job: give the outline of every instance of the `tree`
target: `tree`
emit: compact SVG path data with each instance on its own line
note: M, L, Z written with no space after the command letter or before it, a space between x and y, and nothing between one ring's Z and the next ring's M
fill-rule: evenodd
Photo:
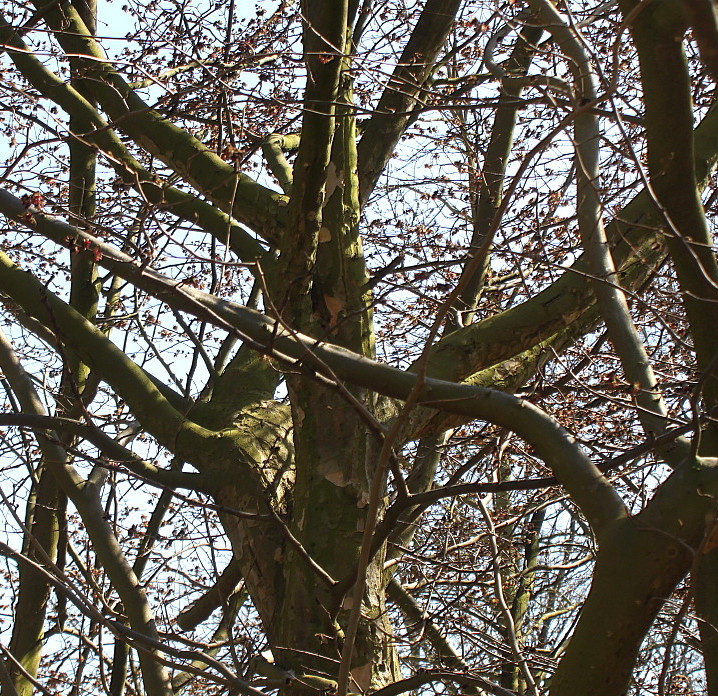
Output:
M2 693L192 693L293 694L429 691L566 695L718 692L717 457L718 270L711 230L716 197L711 175L718 156L718 111L711 108L718 26L706 0L551 4L551 0L499 4L448 0L262 2L250 11L231 3L128 2L121 11L86 0L34 2L5 7L0 26L5 55L3 107L9 142L0 208L8 219L0 261L0 290L6 311L0 349L3 384L5 555L12 626L3 634ZM112 38L120 15L136 21L125 39Z

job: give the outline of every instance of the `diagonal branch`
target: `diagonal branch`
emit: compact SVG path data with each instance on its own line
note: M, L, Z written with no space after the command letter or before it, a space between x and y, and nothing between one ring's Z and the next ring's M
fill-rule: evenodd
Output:
M417 116L416 108L422 104L427 82L433 72L438 55L445 43L461 4L460 0L427 0L396 67L373 113L366 126L358 147L360 198L362 202L366 202L391 156L401 136Z
M171 123L148 105L128 84L108 60L99 44L89 32L75 9L67 3L53 7L44 17L67 55L84 57L88 68L85 79L93 86L93 95L115 124L138 145L167 165L223 210L268 239L276 238L282 224L286 201L283 195L266 188L221 159L218 155L183 129ZM37 0L36 6L44 6L43 0Z
M91 103L72 86L68 84L40 62L0 13L0 42L22 75L45 97L51 100L71 116L73 126L79 131L71 133L73 137L84 143L97 147L106 155L108 163L128 186L132 186L149 202L160 206L180 218L191 222L215 237L220 242L228 245L239 258L248 262L261 261L264 274L271 274L273 262L262 246L242 229L238 222L208 203L175 187L159 182L155 174L145 169L129 152L120 139Z
M71 465L63 448L51 439L38 433L38 440L43 452L44 464L53 475L61 489L72 501L81 517L98 559L106 571L120 597L133 629L153 640L159 639L154 620L147 598L123 552L107 520L97 487L83 480L75 468ZM22 408L37 416L46 416L46 411L34 388L6 340L2 356L3 369L15 387ZM149 696L172 696L168 675L162 665L154 658L159 656L152 651L140 654L144 684Z
M34 216L35 229L63 245L69 228L82 238L87 238L101 253L101 264L174 308L187 312L218 327L237 332L256 349L288 363L295 368L333 378L334 374L350 383L394 398L405 399L416 389L417 375L373 361L342 348L318 342L310 337L285 331L274 321L255 311L174 282L154 271L137 265L130 257L86 233L62 222L39 214ZM485 420L510 429L529 442L562 483L598 532L611 522L627 514L620 497L568 433L555 421L539 409L518 397L491 389L426 378L419 394L418 405ZM86 345L80 347L91 361L94 346L103 353L103 362L111 358L124 367L125 379L137 380L137 368L121 351L106 341L98 345L93 327L80 326L65 304L47 292L39 283L4 256L0 254L0 289L10 294L31 314L45 316L47 302L58 320L82 331ZM168 408L143 380L138 386L144 398L138 401L134 386L129 391L128 400L146 419L154 420L146 409L159 408L167 412L168 423L155 423L158 439L169 439L173 446L180 437L197 443L208 436L205 431ZM9 193L0 192L0 210L19 220L23 220L22 203ZM115 377L114 385L120 393L128 392L125 381L120 384ZM103 373L111 366L105 363Z
M210 489L205 475L160 468L153 463L142 459L95 426L70 419L29 412L20 414L0 414L0 426L27 426L39 431L53 430L67 433L84 439L96 446L106 457L119 464L138 476L165 487L176 487L208 493Z
M590 270L584 254L552 284L528 300L497 315L458 330L443 338L433 347L430 375L449 380L466 379L480 370L503 362L580 323L584 323L584 329L595 325L596 317L586 316L596 302L591 289ZM644 190L632 199L605 228L619 280L626 291L638 288L655 270L664 257L662 229L665 225L665 217L656 207L649 193ZM712 109L692 134L696 149L691 161L698 193L706 186L718 160L718 109ZM713 327L707 326L703 330L710 331Z

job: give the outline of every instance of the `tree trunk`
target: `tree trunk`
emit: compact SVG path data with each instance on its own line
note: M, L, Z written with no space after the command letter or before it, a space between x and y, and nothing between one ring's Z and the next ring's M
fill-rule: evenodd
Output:
M343 597L338 594L338 587L347 587L346 579L356 571L367 508L369 483L378 454L375 439L352 405L340 396L320 386L303 383L300 390L290 389L292 396L297 470L290 529L305 551L338 585L332 586L312 568L296 548L285 547L283 598L274 642L279 652L278 661L298 672L308 671L335 680L344 642L344 630L351 606L351 589ZM351 691L380 688L399 676L397 659L391 642L392 632L385 605L384 553L376 555L369 567L359 630L354 648Z

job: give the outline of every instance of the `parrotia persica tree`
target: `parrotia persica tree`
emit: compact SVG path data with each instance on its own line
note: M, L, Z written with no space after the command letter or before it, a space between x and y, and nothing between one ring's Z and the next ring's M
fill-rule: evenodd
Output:
M718 112L711 107L718 67L718 24L711 0L552 1L548 0L313 0L252 3L128 0L127 5L11 0L0 16L3 145L1 299L3 575L0 681L3 694L262 694L435 693L590 695L718 693L718 271L711 230L717 194L710 177L718 155Z

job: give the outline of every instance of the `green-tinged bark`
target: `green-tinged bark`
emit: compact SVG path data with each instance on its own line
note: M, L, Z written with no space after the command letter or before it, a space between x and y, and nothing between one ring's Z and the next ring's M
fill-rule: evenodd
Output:
M364 257L360 232L359 180L357 174L357 136L350 61L345 59L345 68L341 76L336 115L336 132L332 141L331 158L327 167L329 176L325 193L313 281L312 300L313 311L322 331L332 342L369 357L374 356L374 342L371 305L372 301L371 293L367 288L368 274Z
M274 395L281 373L276 365L267 357L243 345L232 358L224 371L216 378L210 396L202 399L191 408L191 416L194 421L208 428L217 430L231 426L244 411L262 403L266 404L269 422L279 424L275 416L280 413L285 413L284 422L288 422L289 414L286 407L273 400ZM281 437L286 438L286 433Z
M97 157L95 149L88 143L82 141L86 124L84 116L71 116L69 126L70 135L67 142L70 150L68 209L71 215L82 223L91 224L96 210L96 177ZM72 254L70 259L71 273L70 305L89 321L93 322L97 311L99 294L96 265L90 254ZM91 86L84 83L84 73L90 66L80 58L75 57L70 60L71 82L80 95L84 96L92 106ZM75 5L90 33L95 33L97 7L95 0L78 0ZM74 381L74 387L78 394L82 394L87 377L88 367L71 359L65 369Z
M362 515L359 496L366 478L367 446L365 426L359 423L354 409L323 387L308 387L295 378L298 384L293 400L295 433L294 438L297 454L297 480L294 499L294 533L318 564L333 577L347 568L347 557L357 553ZM611 488L562 431L526 403L501 393L427 379L424 400L437 407L472 417L483 417L514 429L535 446L538 453L554 470L599 529L624 515L623 507ZM287 335L277 330L273 323L255 312L213 300L213 316L232 323L259 342L274 346L283 353L309 361L312 357L308 349L337 373L355 383L395 397L406 398L416 381L413 375L373 362L342 349L319 345L311 339ZM291 592L276 592L276 553L282 546L268 543L264 526L261 538L255 526L264 524L258 519L253 530L242 530L238 521L236 534L226 522L238 557L245 553L248 584L267 627L275 624L272 607L263 611L261 598L282 597L296 608L302 598L306 603L307 573L313 580L315 571L301 556L296 563L285 563ZM321 623L306 620L302 627L290 622L293 631L300 631L305 624L327 629L313 632L334 636L336 628L331 620L331 588L324 591L326 605L312 601ZM217 495L217 501L252 511L251 500L242 497L241 492L227 486L227 496ZM173 293L180 300L207 301L203 293L183 288L182 293ZM325 532L337 528L344 534L344 545L338 550ZM117 266L118 273L134 268L127 261ZM280 622L297 615L293 612L283 612ZM141 276L158 282L157 274L146 273ZM302 556L294 548L288 548L287 553ZM260 537L263 541L254 551L252 546ZM112 250L108 249L102 260L111 258ZM385 662L372 666L387 669ZM330 645L336 656L336 642ZM319 525L329 519L332 525ZM171 303L172 294L165 297Z
M575 87L577 108L574 124L576 170L577 221L599 311L609 338L621 362L626 381L633 385L638 416L647 436L654 438L665 432L667 425L667 410L644 344L635 327L608 243L603 217L601 196L600 152L601 130L598 115L579 106L597 100L597 82L589 56L582 44L582 38L577 29L568 25L551 3L543 0L533 0L532 5L541 19L548 25L556 42L561 48L570 64ZM689 449L688 443L681 442L682 447L676 447L677 442L663 452L665 457L673 466L680 466ZM693 157L689 155L688 160L692 165Z
M196 473L183 472L171 469L160 468L155 464L142 459L97 428L81 422L59 417L42 416L24 413L20 414L0 414L0 425L27 427L37 430L52 430L76 437L81 437L94 445L110 460L123 466L139 477L144 478L160 487L181 488L209 493L213 488L206 476Z
M426 383L425 401L437 407L474 417L483 417L514 429L534 445L541 456L551 465L598 528L621 515L621 507L600 476L593 470L565 436L556 430L550 435L554 426L534 412L529 405L499 393L454 384L442 383L429 379ZM303 345L296 342L299 337L285 336L277 330L273 323L254 312L214 300L211 303L212 313L206 317L215 321L223 317L259 342L274 346L286 354L309 360L308 347L322 361L330 365L340 377L345 376L357 384L368 387L395 397L406 397L416 381L413 375L375 363L341 349L318 345L311 339L302 337ZM203 293L184 288L181 293L173 293L181 301L190 301L188 307L197 310L201 300L207 301ZM154 283L159 283L158 275L146 272L142 275ZM133 267L125 261L117 269L131 271ZM316 413L318 400L308 400L312 411ZM322 423L315 421L314 426L320 425L327 429L329 421ZM165 297L171 303L173 294L169 293ZM108 259L113 252L107 248ZM263 587L271 587L266 581ZM299 439L295 432L295 442Z
M47 578L30 565L21 564L19 571L18 591L10 650L32 678L36 678L42 653L45 623L51 588ZM28 533L34 542L26 544L30 559L41 562L36 545L53 561L57 560L64 538L66 497L57 484L53 472L43 462L38 466L32 514L28 516ZM95 212L95 183L96 155L94 149L80 139L71 136L68 140L70 153L68 210L79 220L91 220ZM71 260L71 279L70 304L88 320L93 321L97 309L98 293L95 266L90 255L76 255ZM58 399L61 412L73 416L74 406L85 390L89 369L70 349L64 356L63 381ZM15 686L21 696L32 693L34 688L31 682L19 673L15 680ZM71 63L72 79L80 91L82 62L75 58ZM80 7L93 32L96 7L91 3ZM48 456L58 456L56 452L48 453L49 443L42 436L40 442L44 460ZM4 22L0 31L11 39L17 39ZM78 128L77 120L70 119L70 132L76 132ZM58 622L65 611L58 605ZM58 604L64 601L59 595Z
M294 327L310 332L315 319L310 295L313 273L325 203L341 184L340 173L343 167L329 166L336 124L335 115L341 76L344 65L343 57L347 31L348 5L347 0L339 0L330 6L315 0L308 0L303 5L303 43L307 75L302 120L301 136L293 171L293 180L289 206L289 221L280 238L280 268L283 283L276 294L275 303L283 308L287 317Z
M13 616L13 630L9 646L9 651L31 677L36 679L43 649L47 608L50 598L50 586L45 575L30 565L20 563L17 594ZM53 474L42 463L36 471L34 510L31 519L27 520L27 558L42 565L45 553L52 561L56 561L60 530L61 501L64 497L59 490ZM7 667L19 696L31 696L34 692L34 685L8 661ZM36 545L43 549L44 555L39 557Z
M526 532L526 540L524 544L522 562L516 566L516 575L513 579L514 585L512 589L513 598L511 608L512 617L519 644L523 645L526 633L525 627L525 620L534 595L535 568L538 563L542 536L542 526L546 511L542 509L531 514ZM526 684L521 677L520 670L513 668L512 673L513 684L511 688L525 694Z
M524 619L533 595L534 574L533 569L537 563L540 549L541 527L545 514L545 509L539 509L526 520L524 528L520 528L514 523L497 526L496 534L501 563L500 570L503 582L503 591L508 610L505 617L499 612L496 620L500 626L506 645L511 645L513 641L522 650L525 638ZM526 693L526 681L523 677L521 667L513 660L504 660L501 665L500 685L521 694ZM511 517L511 493L507 491L495 494L493 512L497 521L503 521ZM501 458L498 465L499 481L510 480L510 466L500 454ZM517 540L520 531L523 543Z
M93 486L86 486L74 480L72 474L63 472L60 476L64 490L75 506L80 515L97 557L112 583L119 596L130 626L136 631L154 641L159 641L155 621L144 590L126 558L107 520L97 489ZM174 696L167 671L157 658L161 656L156 647L146 648L137 651L142 671L143 684L148 696Z
M29 564L20 564L12 636L9 649L30 676L36 679L42 654L46 617L51 594L51 587L46 576ZM26 543L28 558L41 564L45 556L56 562L64 536L66 496L59 488L54 474L42 462L37 469L32 514L26 520L29 526L27 534L33 541ZM76 215L88 218L92 216L94 209L94 151L74 140L71 155L70 208ZM72 264L71 305L91 322L97 308L97 294L95 265L89 255L75 255ZM63 385L57 399L63 413L72 416L76 409L71 405L83 395L90 369L71 351L66 352ZM9 664L11 674L15 676L15 688L20 696L28 696L36 691L34 685L23 674L14 675L15 669ZM48 442L40 442L44 460L47 455ZM38 556L36 545L43 549L43 557ZM58 606L58 622L63 611ZM65 601L60 595L57 603Z
M297 149L301 140L301 136L294 134L285 135L279 134L272 134L266 138L262 144L263 155L268 167L277 180L285 194L290 195L293 181L293 173L292 168L285 156L285 153Z
M123 352L108 340L106 336L83 317L47 290L44 286L21 269L4 254L0 258L0 281L3 291L17 298L26 311L47 325L55 327L59 336L76 351L79 357L101 373L111 384L120 391L146 425L159 440L172 447L185 435L202 439L202 432L171 406L152 382Z
M592 301L585 275L585 265L580 259L574 267L548 288L522 305L454 333L441 340L433 350L430 372L445 379L461 379L477 371L518 354L569 325L573 325ZM655 259L661 258L653 229L660 224L660 218L647 195L643 193L628 205L608 228L609 237L615 240L614 256L624 287L636 287L650 272ZM702 187L713 168L718 154L718 110L713 110L698 127L695 134L696 151L695 164L698 184ZM645 259L646 263L635 263L636 258Z
M252 502L249 508L256 509L265 500L264 491L256 472L249 463L254 461L243 449L241 423L239 428L220 431L208 430L196 424L172 405L144 372L100 331L50 292L29 274L24 272L5 255L0 255L0 286L3 291L16 297L25 310L48 325L54 326L58 334L71 348L126 400L136 416L155 437L178 456L205 472L224 472L225 462L230 460L244 476L243 486ZM256 441L244 433L249 449L257 448Z
M691 81L682 41L687 26L683 4L672 0L660 0L639 12L631 27L639 58L644 95L649 175L656 198L656 206L661 208L660 224L678 279L694 345L698 370L705 375L703 394L709 409L718 404L718 377L713 373L718 352L718 325L704 319L714 311L718 296L718 264L712 246L713 242L700 198L700 188L694 169L694 143ZM707 452L714 454L718 438L715 427L711 425L703 443ZM626 14L634 9L634 3L625 1L621 7Z
M609 56L605 17L576 12L565 19L549 0L530 0L531 12L446 0L391 4L351 0L279 2L280 25L266 15L238 20L230 2L223 47L211 47L210 13L176 34L197 42L143 46L142 57L110 61L95 38L93 3L33 1L39 14L17 31L0 22L0 41L24 84L10 98L51 100L69 115L70 190L67 221L51 193L44 213L0 189L0 210L8 216L8 244L0 255L0 292L52 347L30 344L27 355L67 360L63 382L48 371L47 390L65 409L52 417L23 403L22 413L0 414L0 424L33 429L44 449L24 553L40 564L55 557L60 490L73 501L107 587L116 645L108 692L123 696L128 654L138 654L148 696L170 696L207 664L227 680L215 688L261 696L233 675L258 670L258 686L292 696L398 693L440 680L464 690L580 696L624 696L644 638L671 592L691 569L710 688L718 681L713 523L718 492L715 441L706 423L718 401L718 328L705 318L716 313L718 270L699 197L718 159L718 108L693 131L688 74L682 48L685 0L624 1L624 43L632 31L642 64L650 185L626 204L643 175L624 151L599 150L601 116L626 85L621 70L635 59L618 40ZM232 561L203 588L198 570L192 591L200 595L176 621L182 630L195 630L220 605L226 612L207 652L227 650L227 666L204 661L177 635L159 633L143 585L153 539L176 488L186 488L210 530L218 518L230 547L206 552L213 562ZM542 682L566 645L563 637L550 659L527 620L577 609L579 591L559 608L533 587L537 571L555 579L575 559L578 527L586 536L580 574L597 548L594 582L552 682ZM165 489L132 564L105 513L103 485L111 468ZM32 678L36 672L51 578L22 567L13 650ZM421 625L430 645L425 657L452 669L403 681L386 601L402 609L411 641ZM660 455L665 442L674 448L671 476L651 470L652 492L632 498L633 469L618 483L604 475L632 457ZM489 492L497 497L415 536L419 515L450 496ZM235 639L231 623L243 598L251 598L252 639L261 632L276 661L272 672ZM110 437L128 423L149 440L145 450L172 457L172 468L144 460ZM261 149L281 192L257 183L200 141L206 136L251 173ZM114 188L97 179L104 197L133 188L129 205L116 198L93 223L96 162L114 170ZM576 151L560 193L544 192L557 207L542 213L543 187L555 185L569 138ZM446 113L476 110L481 138L456 132ZM543 512L554 498L529 498L525 491L555 486L573 511ZM487 269L495 267L519 280L494 285L476 324ZM689 433L691 408L696 428L707 427L699 448L675 447L674 433ZM659 304L677 276L688 320ZM667 364L668 408L661 401L648 359ZM6 178L27 158L48 156L55 143L29 141ZM209 293L181 279L189 263L212 277ZM598 330L603 320L608 330L584 357L566 349ZM98 278L113 284L108 317L97 318ZM496 468L485 439L499 436L514 449ZM628 116L624 148L641 148L641 118ZM43 22L60 53L39 53L35 22ZM457 565L435 553L458 528ZM131 336L148 312L157 323L158 339L143 331L141 344ZM373 210L367 203L386 171L389 199ZM633 293L650 303L635 328L627 298ZM161 662L163 652L187 668L172 681ZM602 190L599 163L617 164L610 190ZM496 603L468 615L491 581ZM509 59L498 65L503 40L521 26ZM185 398L149 374L160 363ZM86 481L71 464L76 452L94 466ZM463 620L487 634L465 633L468 658L459 653ZM397 145L416 121L415 154ZM600 373L610 363L623 363L625 382ZM69 272L43 282L69 250ZM383 352L375 348L375 330L397 339ZM416 464L404 479L404 458L418 440ZM646 289L669 253L675 267ZM440 603L427 593L445 589L458 604ZM545 545L540 543L544 513L554 526ZM255 283L245 307L229 297L246 297L247 272ZM151 20L164 28L185 14L159 16ZM134 89L124 77L142 71L147 80ZM136 322L111 341L111 324ZM40 239L45 268L40 271L32 243ZM491 78L501 83L495 100L483 85ZM439 298L460 274L449 305ZM434 172L424 146L447 168ZM41 132L45 115L23 115ZM105 658L106 635L97 641L97 661ZM170 53L187 51L187 71ZM489 425L449 432L477 419ZM661 330L671 347L650 343ZM256 27L256 35L243 37L237 26ZM384 256L396 261L369 275ZM575 218L563 205L575 193ZM688 394L697 374L703 394ZM533 55L544 74L529 75ZM548 640L561 632L546 619ZM23 696L33 689L14 675ZM503 184L515 172L509 198ZM263 100L253 109L247 91ZM498 652L486 659L483 642ZM546 30L552 41L535 45Z
M343 348L320 343L310 337L278 328L275 322L254 311L185 287L178 292L176 285L156 273L140 269L124 255L96 241L104 256L112 258L112 270L161 296L169 305L186 310L223 328L232 327L256 343L255 347L295 358L309 367L331 378L347 379L352 384L395 398L406 399L415 387L417 378L414 374L375 362ZM499 391L428 378L424 382L418 404L472 418L480 418L510 428L533 445L539 455L555 472L597 528L625 514L620 498L569 436L558 424L527 402ZM232 435L231 431L208 438L206 432L174 411L132 362L102 336L102 342L89 330L86 349L96 346L103 359L101 363L107 370L112 363L108 358L118 352L119 365L127 365L126 377L133 377L129 385L119 382L116 374L108 375L108 381L129 399L140 396L142 384L149 390L145 393L166 410L168 422L156 423L157 413L146 399L139 401L136 408L140 418L147 417L149 425L155 427L157 439L173 433L177 436L172 440L176 450L188 439L186 460L195 455L189 443L195 442L203 451L203 466L210 467L217 450L209 446L215 439L221 448ZM59 300L51 296L35 281L5 257L5 269L0 275L0 286L13 294L27 311L48 321L49 317L41 298L47 297L54 310L71 324L86 329ZM53 223L40 216L38 222L53 228ZM12 197L3 194L0 200L12 203ZM323 402L314 400L312 409Z
M97 152L93 145L82 138L83 116L71 116L69 123L69 136L67 140L69 155L68 199L67 204L69 214L81 224L89 227L93 224L96 211ZM94 399L99 381L93 378L90 367L68 346L63 352L63 375L57 400L57 415L72 418L82 418L86 408ZM91 254L81 254L69 252L70 281L69 305L90 323L96 323L101 286L95 261ZM74 57L70 61L70 81L77 91L92 104L91 86L84 83L84 71L86 66L81 58ZM76 0L74 4L92 35L96 32L97 9L96 0ZM62 515L63 530L58 547L59 566L63 567L68 542L65 515L66 497L58 488L58 515ZM57 611L59 627L63 629L66 599L59 593ZM65 449L77 443L75 437L66 432L60 434L60 440Z
M709 526L708 533L699 551L699 556L693 564L692 586L694 590L694 598L707 681L707 696L715 696L718 692L718 553L715 517L713 523Z
M359 211L355 123L349 58L343 55L348 44L348 3L335 3L330 11L325 3L309 1L303 4L305 59L308 73L301 135L292 178L288 226L281 243L280 267L283 284L274 294L274 301L294 327L347 347L361 355L374 355L369 295L364 287L368 279L359 236ZM287 381L292 411L295 471L290 530L303 549L286 543L281 606L273 639L278 664L304 674L293 688L312 690L310 682L317 678L336 679L344 641L343 628L351 608L348 597L337 595L335 584L353 573L359 557L374 457L379 453L376 441L356 407L334 391L291 375ZM351 690L381 687L398 676L398 667L384 604L383 576L380 556L369 567L360 628L354 646ZM306 553L324 572L320 575L304 557ZM367 400L362 390L351 390L360 403Z
M104 52L88 31L77 11L69 3L49 10L43 0L38 0L36 6L53 29L56 37L67 54L91 57L94 68L87 71L87 78L93 80L93 94L106 114L117 126L137 143L181 175L220 208L267 238L276 238L287 205L284 196L262 186L224 161L214 152L183 129L173 124L147 105L106 59Z
M132 570L139 582L141 582L153 547L160 534L160 529L169 509L174 493L173 489L164 489L160 495L149 519L142 538L134 561L132 565ZM110 696L123 696L125 691L127 666L129 655L129 645L118 637L116 637L114 646L109 689ZM181 463L174 460L172 469L181 469Z
M160 180L151 172L145 169L129 152L115 132L98 113L93 104L72 86L67 84L38 60L0 14L0 36L10 57L22 73L41 94L61 107L71 118L71 141L87 153L88 148L81 148L86 144L101 151L126 186L133 187L149 202L169 211L180 218L192 222L230 248L241 259L247 262L259 261L264 275L272 277L273 261L261 245L243 230L235 219L208 203ZM73 195L78 203L87 200L88 194L77 189ZM85 179L86 167L81 161L77 166L80 175ZM78 254L78 258L90 257L91 259L75 263L92 264L91 254Z
M619 696L625 693L643 639L665 600L690 568L693 561L692 549L697 549L703 537L706 521L715 516L715 497L718 490L718 473L712 463L694 463L675 473L661 485L653 498L640 514L617 522L608 529L601 539L591 588L565 654L551 683L550 696L567 696L579 693L586 696Z
M52 563L57 553L60 522L57 499L63 495L70 498L81 516L98 558L107 572L126 608L130 624L134 630L153 640L158 638L144 592L140 587L105 517L97 488L82 480L70 464L63 447L40 431L37 436L43 460L37 499L52 506L39 515L35 509L35 519L29 531L33 533L27 552L31 559L36 558L43 564L48 558ZM31 677L36 675L41 654L45 612L50 588L47 576L31 566L32 574L21 568L21 591L16 612L21 612L15 625L11 646L12 652ZM31 382L3 336L2 366L24 410L37 415L44 415L45 410ZM165 669L155 660L155 650L151 649L140 653L144 681L148 696L171 696ZM22 674L17 674L13 662L8 662L9 671L16 674L15 687L21 695L34 693L34 685ZM34 596L29 594L32 589L38 593ZM28 620L27 626L21 622L23 618Z
M355 407L337 394L319 385L301 384L301 391L293 380L290 386L293 412L296 471L291 529L304 548L335 582L345 582L356 570L365 521L370 480L379 449L377 440L358 416ZM293 548L289 547L279 632L285 641L294 640L281 653L280 664L292 666L303 659L301 653L292 653L297 648L316 653L317 658L303 658L305 667L336 677L343 646L345 622L352 608L351 593L343 596L337 592L339 588L316 574ZM383 556L380 552L369 566L359 631L354 646L350 690L373 688L393 681L398 676L398 665L391 640L392 630L385 610L384 583L382 568Z
M41 457L36 467L26 511L23 550L29 559L42 566L47 558L52 562L56 562L64 517L64 497L48 464L50 458L65 457L64 452L39 432L36 437L40 449ZM32 680L37 677L44 643L45 621L51 588L46 575L30 564L21 564L19 568L18 589L14 608L12 633L9 647L10 653ZM45 415L45 409L32 384L30 377L24 370L5 335L0 331L0 368L8 381L23 411L40 415ZM18 696L30 696L34 691L34 685L16 666L15 661L7 660L6 667Z

